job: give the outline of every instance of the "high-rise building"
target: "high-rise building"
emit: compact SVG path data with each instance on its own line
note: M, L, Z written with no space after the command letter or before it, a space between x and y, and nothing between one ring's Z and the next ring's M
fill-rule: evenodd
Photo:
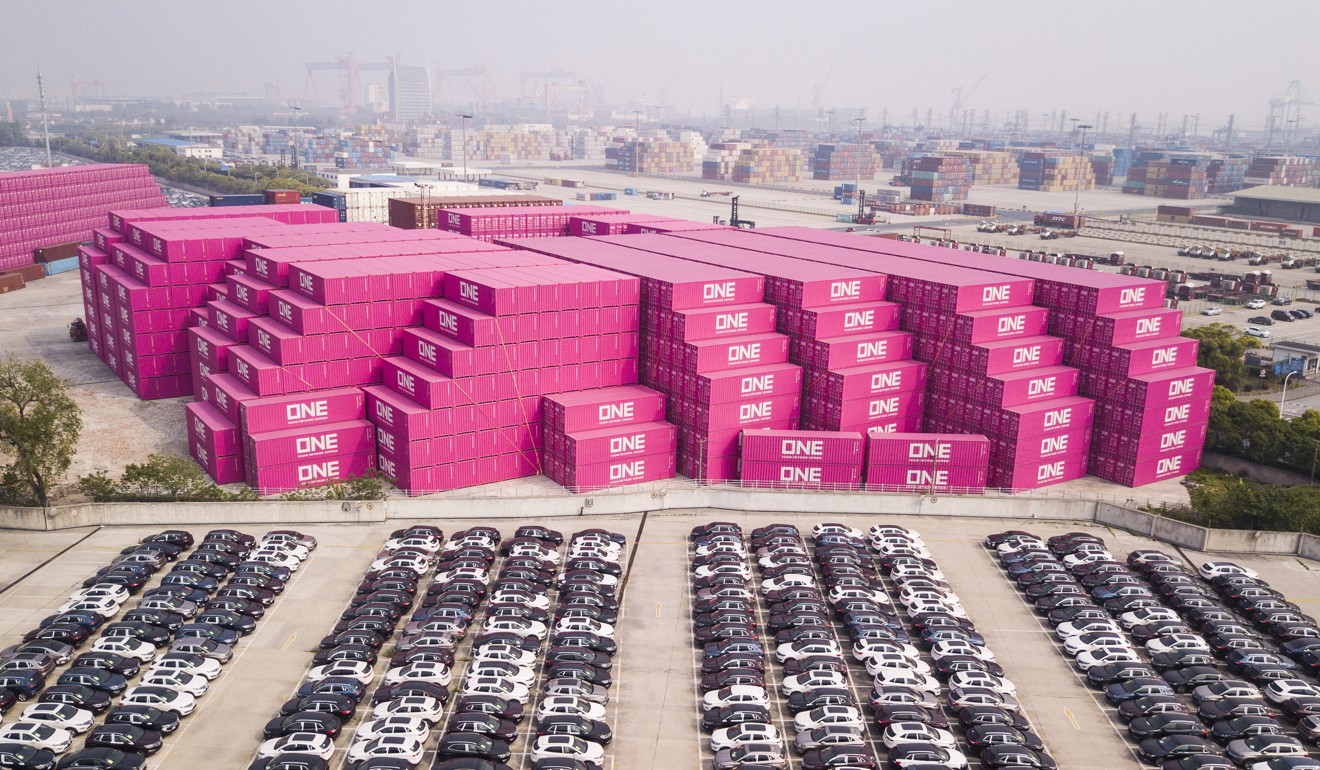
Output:
M389 101L390 111L394 120L406 122L422 120L431 113L431 92L429 74L427 67L411 66L401 66L396 64L391 71L389 79Z

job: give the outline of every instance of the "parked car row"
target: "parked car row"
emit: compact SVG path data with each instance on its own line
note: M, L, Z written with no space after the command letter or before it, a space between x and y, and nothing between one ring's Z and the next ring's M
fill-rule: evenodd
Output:
M380 652L416 599L420 580L440 561L443 569L469 569L483 576L494 554L488 547L473 558L455 556L454 552L489 541L478 532L468 541L458 532L447 546L438 527L416 525L394 532L369 567L334 627L320 642L307 675L294 694L266 726L251 770L326 770L335 750L335 741L367 695ZM423 745L448 699L449 667L453 661L452 637L460 634L485 588L484 580L473 584L471 605L441 602L437 597L461 579L456 576L452 582L433 582L415 618L425 626L415 629L408 645L392 659L382 687L377 690L373 713L358 729L348 750L349 765L372 768L413 767L422 759ZM462 608L451 613L439 610L431 622L429 609L439 606Z
M884 694L932 714L939 714L941 702L956 716L962 731L961 747L954 734L927 721L920 732L900 714L877 711L877 720L886 725L885 742L890 748L890 764L900 767L926 762L945 767L967 767L969 755L977 757L985 768L1037 768L1051 770L1057 765L1021 711L1016 686L1004 673L918 533L901 527L878 525L866 533L878 564L893 586L894 595L917 635L905 648L906 656L895 666L893 653L883 660L867 659L867 669L876 674L872 700ZM860 543L862 534L854 529L846 534ZM923 650L930 662L918 656L917 649Z
M1261 687L1281 675L1250 634L1177 559L1158 550L1134 550L1123 563L1117 560L1099 537L1086 533L1070 533L1043 540L1025 532L1012 531L990 536L986 542L1039 613L1048 617L1066 654L1071 654L1090 685L1100 688L1125 724L1142 760L1171 770L1222 767L1228 762L1255 769L1318 767L1300 742L1286 734L1273 709L1261 696ZM1191 694L1190 704L1177 693ZM1224 580L1234 570L1224 566Z

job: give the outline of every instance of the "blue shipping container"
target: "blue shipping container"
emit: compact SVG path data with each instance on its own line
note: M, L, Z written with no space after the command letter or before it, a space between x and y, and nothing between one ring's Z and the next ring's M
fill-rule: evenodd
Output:
M44 266L45 275L49 276L72 271L78 269L79 265L79 257L70 257L45 263Z

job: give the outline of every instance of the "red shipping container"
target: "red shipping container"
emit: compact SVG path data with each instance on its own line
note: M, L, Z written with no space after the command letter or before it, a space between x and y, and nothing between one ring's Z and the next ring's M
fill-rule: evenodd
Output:
M853 432L755 430L744 430L741 437L741 455L745 466L748 461L775 463L798 462L821 464L843 464L859 466L865 456L865 439L861 433Z
M990 442L987 436L976 434L886 433L872 431L867 434L867 465L900 465L916 463L939 465L966 466L984 466L988 463Z
M855 490L861 487L862 473L860 458L854 463L819 463L776 461L757 461L744 458L739 469L742 487L761 488L831 490Z

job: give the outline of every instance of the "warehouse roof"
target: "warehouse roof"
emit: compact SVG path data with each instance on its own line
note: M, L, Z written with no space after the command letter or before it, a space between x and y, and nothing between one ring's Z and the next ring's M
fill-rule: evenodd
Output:
M170 147L206 147L210 146L201 143L174 138L168 138L158 137L156 138L139 138L132 141L141 144L147 144Z
M1255 187L1229 194L1234 198L1239 199L1301 203L1320 204L1320 189L1290 187L1271 185Z
M1285 348L1291 350L1295 350L1314 353L1320 353L1320 345L1293 340L1276 340L1272 343L1274 348Z

